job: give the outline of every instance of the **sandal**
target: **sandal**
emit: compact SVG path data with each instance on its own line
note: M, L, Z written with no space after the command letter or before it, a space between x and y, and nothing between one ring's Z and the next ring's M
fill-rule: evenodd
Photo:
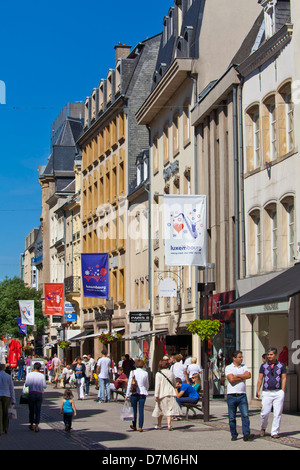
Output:
M172 426L168 426L168 431L173 431L173 430Z
M156 425L155 428L157 430L161 430L162 428L162 426L160 426Z

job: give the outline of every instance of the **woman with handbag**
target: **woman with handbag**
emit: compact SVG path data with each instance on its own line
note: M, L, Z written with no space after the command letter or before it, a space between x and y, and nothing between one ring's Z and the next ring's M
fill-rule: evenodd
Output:
M169 360L161 360L158 365L159 370L156 374L155 379L155 392L154 394L156 403L152 416L158 418L158 423L155 429L162 430L162 419L165 415L167 419L168 429L170 432L172 429L171 423L172 419L172 416L177 416L181 414L180 408L176 400L176 393L175 388L176 384L175 377L173 373L169 368Z
M134 412L134 417L130 428L135 431L137 430L137 406L139 411L139 417L138 422L139 424L138 429L139 433L143 431L144 417L144 407L147 395L148 395L149 383L148 373L144 369L144 360L136 360L135 362L136 370L132 370L129 376L125 400L130 397L130 401Z

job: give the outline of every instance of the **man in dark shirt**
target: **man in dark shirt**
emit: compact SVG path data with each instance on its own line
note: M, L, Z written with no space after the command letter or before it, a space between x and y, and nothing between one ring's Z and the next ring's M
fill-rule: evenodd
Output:
M273 415L274 413L271 435L274 438L278 438L280 434L278 434L280 425L283 408L285 394L286 380L286 366L277 360L277 348L269 348L267 351L267 362L261 365L257 385L257 391L256 396L260 399L260 390L263 383L261 419L261 431L260 435L264 437L269 415L273 407Z

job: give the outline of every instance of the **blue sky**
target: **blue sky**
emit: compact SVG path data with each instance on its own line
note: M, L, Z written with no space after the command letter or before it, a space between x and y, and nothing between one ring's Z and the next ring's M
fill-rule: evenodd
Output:
M50 130L51 124L67 102L83 101L107 74L108 69L114 67L114 46L119 42L128 44L134 47L137 43L162 31L163 18L173 4L173 0L157 0L153 2L133 0L126 2L119 0L108 2L92 0L81 1L75 0L44 0L40 2L36 0L11 0L1 3L0 54L0 80L5 83L6 91L5 104L0 104L0 155L1 161L0 184L0 214L1 218L0 241L0 281L6 277L12 277L19 274L19 256L24 250L25 236L35 227L39 226L41 211L41 190L38 181L38 166L46 163L50 149Z

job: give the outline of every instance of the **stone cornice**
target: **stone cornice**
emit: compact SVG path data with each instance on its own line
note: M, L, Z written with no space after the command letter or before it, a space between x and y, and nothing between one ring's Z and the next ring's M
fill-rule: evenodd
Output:
M282 50L287 43L291 40L293 32L293 24L287 24L280 29L280 30L264 43L243 62L239 65L237 67L238 72L244 77L246 77L257 69L271 59Z
M192 59L182 58L177 58L172 63L154 89L148 97L137 113L136 116L138 124L149 124L162 108L168 101L187 77L192 70Z

